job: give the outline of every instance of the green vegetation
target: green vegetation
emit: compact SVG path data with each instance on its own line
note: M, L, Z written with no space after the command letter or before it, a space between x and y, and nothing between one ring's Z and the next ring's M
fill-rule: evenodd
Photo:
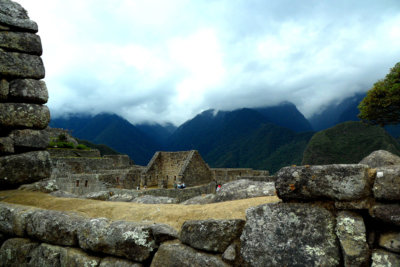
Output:
M374 84L373 88L368 91L367 95L358 106L360 111L359 118L372 124L377 124L381 126L400 123L400 62L393 67L383 80L380 80Z
M88 148L89 149L98 149L100 152L101 156L108 155L116 155L120 154L120 153L103 144L95 144L88 141L75 138L78 142L79 144L78 146L84 146ZM78 147L76 148L80 149Z
M70 142L60 141L50 141L49 143L49 147L54 148L74 148L74 144Z
M304 153L302 164L320 164L357 163L372 152L381 149L389 151L400 156L400 144L382 128L378 126L368 125L361 122L345 122L329 129L316 133L311 139Z

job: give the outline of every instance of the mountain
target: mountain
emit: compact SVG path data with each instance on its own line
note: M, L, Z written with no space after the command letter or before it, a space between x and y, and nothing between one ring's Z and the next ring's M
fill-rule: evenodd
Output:
M372 152L381 149L389 151L397 155L400 155L400 144L381 127L368 125L360 122L346 122L316 133L311 139L304 153L302 164L308 164L313 165L322 164L345 163L357 163Z
M297 108L293 103L288 102L284 102L276 106L255 108L255 110L267 118L269 122L273 123L280 126L285 127L292 130L296 132L305 132L314 131L310 123L304 116Z
M147 135L153 139L163 147L167 147L167 141L169 137L177 128L176 126L170 123L163 125L158 124L154 123L156 124L136 124L135 127L137 128Z
M101 155L101 156L108 155L116 155L121 154L106 145L102 144L95 144L86 140L75 138L78 142L79 144L83 144L90 148L94 149L98 149Z
M72 131L72 135L80 139L88 140L96 144L104 144L121 153L128 154L135 163L141 165L146 165L153 155L161 146L159 143L123 118L113 114L107 114L103 113L93 117L89 116L73 116L66 118L60 118L52 119L50 123L50 127L68 129Z
M325 107L322 111L318 113L313 115L309 120L312 126L315 131L320 131L331 127L343 122L348 121L359 121L359 118L357 116L359 112L358 107L359 104L362 100L365 97L366 93L357 93L351 97L347 98L343 100L339 103L331 103Z
M307 133L299 134L285 127L282 127L270 122L268 118L256 110L247 108L230 111L221 111L207 110L181 125L171 136L168 141L170 145L170 150L180 150L197 149L208 164L212 167L246 167L260 169L267 169L273 172L284 166L294 164L299 164L302 158L303 152L307 144L313 133Z

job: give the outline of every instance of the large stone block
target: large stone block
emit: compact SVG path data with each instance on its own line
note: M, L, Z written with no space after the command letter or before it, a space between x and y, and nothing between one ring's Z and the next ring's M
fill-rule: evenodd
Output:
M9 102L19 102L30 103L43 104L47 102L48 98L48 91L45 83L43 80L27 79L16 79L9 82Z
M130 262L130 261L118 258L111 257L107 257L102 259L100 264L99 267L143 267L143 265L139 263Z
M388 250L393 252L400 253L400 232L390 232L381 234L379 240L379 245L384 248Z
M376 176L373 188L373 191L375 198L380 200L399 201L400 199L400 165L396 166L390 166L377 168Z
M382 250L375 250L372 254L372 262L371 267L379 267L400 266L400 255L399 255Z
M342 164L337 165L304 166L290 167L284 167L276 174L277 178L276 187L279 197L285 200L294 199L299 199L310 200L322 198L347 201L354 200L358 200L369 196L371 191L373 176L369 174L367 165L351 164L348 165Z
M18 32L0 31L0 47L10 51L14 51L31 54L40 55L42 54L42 49L41 40L39 36L35 34L23 32Z
M154 240L151 227L147 225L142 225L131 222L119 221L111 222L104 218L86 220L78 231L79 246L84 249L108 254L125 258L141 262L147 260L151 254L157 247L155 240Z
M62 212L51 210L38 210L30 214L27 218L27 222L26 231L29 236L44 242L55 244L57 245L74 246L78 244L77 234L77 230L80 224L84 223L84 218L73 214L67 214Z
M11 204L0 202L0 232L1 232L10 236L17 236L21 237L25 236L26 232L27 217L35 211L35 209L30 208L26 206L22 206Z
M1 102L7 99L8 98L9 90L9 84L7 80L5 79L0 79L0 100Z
M8 156L0 157L0 187L15 187L22 184L31 183L35 182L42 179L49 178L51 174L51 163L49 154L45 151L36 151L34 152L30 152Z
M400 165L400 157L389 152L384 150L378 150L373 152L369 155L360 161L360 164L364 164L367 165L372 168L382 167L385 166Z
M45 76L45 71L42 59L38 56L14 52L8 52L0 51L0 73L2 76L16 78L24 78L43 79Z
M380 220L384 222L399 226L400 226L400 204L383 204L379 203L375 205L369 210L369 212L371 216Z
M73 248L69 248L51 245L49 244L43 243L32 251L30 257L29 266L49 266L53 267L76 266L98 266L101 259L98 257L92 256L79 249Z
M8 137L0 137L0 155L3 154L9 154L14 153L14 143L12 138Z
M244 260L251 266L338 266L340 262L340 255L335 233L335 218L329 211L323 208L306 204L298 204L281 203L277 204L267 204L247 209L246 214L247 220L241 238L241 254Z
M0 103L0 127L4 127L14 129L21 128L25 128L44 129L48 124L50 120L50 113L48 107L46 106L34 104L16 103Z
M31 241L31 240L23 238L14 238L6 240L0 249L0 266L27 266L31 259L31 255L33 250L39 246L39 243Z
M262 182L254 181L243 179L227 183L222 186L220 191L216 195L215 202L231 201L232 200L251 198L265 196L272 196L276 195L275 186L273 182Z
M366 230L364 222L362 217L358 214L346 211L343 211L338 214L337 218L336 233L339 239L345 266L368 266L369 254L369 250L368 245L366 239Z
M215 255L202 252L196 250L188 246L182 244L176 241L166 242L161 245L154 257L151 264L151 267L159 267L192 266L224 267L231 266L223 261L220 256Z
M24 130L18 130L12 131L10 136L13 140L14 144L14 147L26 150L43 150L47 148L50 140L49 136L47 132L42 130L34 130L26 129Z
M182 226L180 238L181 242L195 248L212 252L216 252L223 253L232 242L236 239L240 237L245 222L242 220L237 219L238 220L208 220L186 221Z
M30 20L25 9L19 4L15 2L7 0L0 0L0 24L6 25L10 26L29 31L36 32L38 31L38 27L36 23ZM3 28L10 29L5 27Z

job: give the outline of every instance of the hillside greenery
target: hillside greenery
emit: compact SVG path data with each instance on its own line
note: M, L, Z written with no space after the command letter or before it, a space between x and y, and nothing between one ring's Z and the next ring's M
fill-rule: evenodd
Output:
M372 152L381 149L389 151L400 156L400 144L381 127L369 125L361 122L346 122L323 131L318 132L312 137L304 153L302 164L318 165L319 164L357 163Z
M76 138L75 138L78 142L79 143L77 147L78 147L81 145L85 146L92 149L98 149L101 155L101 156L108 155L115 155L122 154L118 152L111 148L106 145L102 144L95 144L89 141Z
M377 124L381 126L397 124L400 123L400 61L392 68L385 78L376 82L372 88L368 91L367 96L363 99L359 105L360 112L359 116L362 120L373 124Z

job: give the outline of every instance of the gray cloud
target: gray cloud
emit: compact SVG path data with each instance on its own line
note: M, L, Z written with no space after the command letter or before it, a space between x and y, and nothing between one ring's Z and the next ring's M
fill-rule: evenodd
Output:
M51 0L20 0L32 19L38 22L44 48L44 59L47 73L46 80L50 93L49 105L54 116L78 112L95 114L99 112L113 112L123 116L133 123L147 121L181 123L207 108L228 109L273 105L285 100L293 102L306 116L310 116L331 101L338 101L355 93L368 90L374 82L383 77L400 58L400 4L398 0L366 1L350 0L323 1L315 0L302 1L298 0L266 1L262 0L215 1L157 0L142 1L122 0L118 1L104 0L71 1Z

